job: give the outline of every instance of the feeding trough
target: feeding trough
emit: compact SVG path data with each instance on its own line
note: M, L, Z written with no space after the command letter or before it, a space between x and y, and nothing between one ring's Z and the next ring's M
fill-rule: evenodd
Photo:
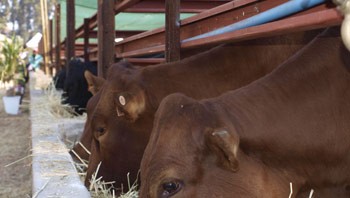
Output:
M48 103L44 90L34 88L35 86L31 84L30 94L31 98L31 111L32 133L32 162L33 184L33 197L40 197L44 198L51 197L73 197L86 198L90 197L90 194L81 181L75 167L71 157L68 153L68 149L63 143L60 137L62 137L60 130L65 127L69 128L70 125L78 126L79 124L84 122L84 119L78 120L69 120L57 117L55 118L49 111L45 112L39 107ZM30 83L37 82L33 79L36 76L32 74ZM80 124L81 128L84 124Z

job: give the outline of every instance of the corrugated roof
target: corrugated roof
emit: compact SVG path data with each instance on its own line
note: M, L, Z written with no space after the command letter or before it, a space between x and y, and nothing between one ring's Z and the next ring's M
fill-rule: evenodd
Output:
M165 13L119 13L115 18L115 24L116 30L150 30L165 26ZM75 27L78 28L83 24L84 18L88 18L94 15L97 11L97 0L75 0ZM66 0L60 0L61 8L61 40L63 41L66 36ZM179 18L182 19L195 15L190 13L182 13Z

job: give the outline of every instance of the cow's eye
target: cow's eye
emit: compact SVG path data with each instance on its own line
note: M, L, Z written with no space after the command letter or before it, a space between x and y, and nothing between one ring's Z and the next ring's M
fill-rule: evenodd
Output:
M180 190L182 186L181 182L177 181L168 181L170 182L166 182L162 184L162 190L161 197L164 198L170 197L175 194Z
M101 127L99 127L95 130L101 135L105 132L105 128Z

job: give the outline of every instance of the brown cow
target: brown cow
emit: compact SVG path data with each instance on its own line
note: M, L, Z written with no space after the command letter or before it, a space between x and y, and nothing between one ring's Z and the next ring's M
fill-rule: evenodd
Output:
M141 159L151 131L155 112L161 100L170 93L181 92L197 99L217 96L222 93L245 85L266 74L293 54L313 38L317 31L306 34L302 33L246 42L234 45L225 45L175 63L163 64L141 68L137 68L125 62L116 63L109 70L107 79L100 91L100 99L94 111L90 125L93 137L90 160L87 172L87 178L84 184L89 185L89 180L101 160L102 162L97 176L103 176L104 181L116 181L116 187L123 183L126 187L126 174L130 172L130 180L134 181L138 172Z
M199 101L180 94L173 94L163 100L156 114L153 131L141 163L141 198L172 197L228 197L258 197L275 198L288 197L290 191L289 182L293 183L294 198L311 188L315 189L315 197L349 197L350 171L350 77L349 73L350 63L350 54L343 45L337 28L327 31L271 73L249 85L237 90L229 92L218 97ZM343 190L341 194L331 195L317 194L319 189L338 187Z

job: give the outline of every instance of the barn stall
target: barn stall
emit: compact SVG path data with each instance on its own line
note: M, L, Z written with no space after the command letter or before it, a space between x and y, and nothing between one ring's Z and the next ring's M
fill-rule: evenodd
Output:
M76 1L61 1L56 6L54 20L50 20L48 29L49 47L45 53L50 63L46 63L47 72L51 69L57 72L68 65L68 61L73 57L80 57L88 61L97 62L98 76L105 77L109 65L121 59L126 59L133 64L146 66L159 63L176 61L197 53L203 49L208 49L219 44L237 42L301 31L306 31L333 26L340 25L343 19L342 14L332 1L293 1L275 0L271 1L241 0L230 1L218 0L193 0L175 1L147 0L141 1L135 0L111 1ZM66 132L71 130L82 131L84 119L69 124L67 120L59 121L52 126L50 125L47 130L52 132L42 134L41 126L53 121L40 118L40 123L35 120L36 113L32 109L33 139L33 152L37 149L46 151L50 150L50 157L34 152L33 163L33 192L38 192L37 197L58 196L70 196L75 193L81 196L90 196L76 175L72 160L61 143L64 138L58 139L57 134L64 127ZM45 94L32 88L31 93L32 103L35 104ZM51 145L58 145L54 148L37 144L47 141L52 141ZM137 23L137 20L148 18L151 20ZM52 173L57 173L53 180ZM69 172L69 174L59 174L63 172ZM50 176L46 171L52 171ZM58 156L53 157L52 153ZM77 131L75 136L79 136Z

